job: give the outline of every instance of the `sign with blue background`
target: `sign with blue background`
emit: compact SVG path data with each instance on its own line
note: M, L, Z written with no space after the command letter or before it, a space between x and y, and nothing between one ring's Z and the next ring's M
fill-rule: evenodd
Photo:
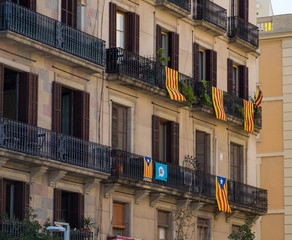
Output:
M156 174L155 175L155 179L163 181L167 181L167 174L168 176L167 169L167 165L159 163L156 162L155 165L155 170Z

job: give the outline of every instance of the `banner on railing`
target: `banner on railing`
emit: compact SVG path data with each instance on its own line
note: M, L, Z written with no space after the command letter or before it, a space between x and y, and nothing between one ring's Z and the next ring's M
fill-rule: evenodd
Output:
M213 104L215 111L216 117L221 120L226 121L227 121L226 116L226 114L224 110L223 103L223 90L217 89L217 88L212 86L212 94Z
M152 178L153 168L152 159L148 157L144 157L144 173L143 180L145 181L152 182Z
M171 99L173 100L180 101L186 101L185 97L179 92L178 87L178 72L170 68L166 67L165 66L166 78L166 87Z
M228 202L228 196L227 183L227 179L219 176L216 176L216 197L219 210L220 211L227 212L231 213L231 209Z
M254 104L256 108L260 107L263 97L263 94L261 90L259 89L258 88L257 92Z
M254 131L254 114L253 103L246 100L243 100L244 102L245 117L244 124L244 130L248 132L253 133Z
M168 176L167 169L167 165L159 163L156 162L155 165L156 174L155 175L155 179L163 181L167 181L167 174Z

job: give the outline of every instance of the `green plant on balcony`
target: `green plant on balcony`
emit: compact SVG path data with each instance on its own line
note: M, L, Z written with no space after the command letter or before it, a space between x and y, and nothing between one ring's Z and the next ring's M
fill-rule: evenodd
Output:
M255 239L255 232L251 232L253 231L251 230L254 223L254 218L250 216L249 216L246 221L243 225L239 227L238 231L234 231L233 229L232 233L228 236L228 239L237 240L251 240Z
M212 102L210 97L207 92L209 86L209 82L205 80L203 80L199 81L203 84L202 93L201 91L200 99L203 104L210 107L212 106Z
M165 50L162 48L160 48L157 52L157 54L159 58L159 60L158 58L160 64L162 65L166 65L168 61L169 62L170 61L170 57L168 56L169 57L165 57Z
M190 108L195 100L194 94L193 90L191 86L186 84L183 82L181 82L181 89L182 93L186 99L187 103Z
M241 106L237 104L235 104L235 107L241 115L243 120L244 118L245 120L245 111L244 107Z
M233 27L231 30L231 34L232 36L236 36L238 33L240 29L238 28L240 27Z
M95 229L95 223L94 223L92 218L90 216L86 217L83 217L84 229L82 230L90 232L94 227Z

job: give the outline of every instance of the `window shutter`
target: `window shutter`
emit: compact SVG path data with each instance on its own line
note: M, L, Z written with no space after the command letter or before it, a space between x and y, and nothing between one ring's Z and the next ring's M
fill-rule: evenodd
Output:
M162 30L160 25L157 24L156 27L156 56L158 63L159 61L159 54L158 56L157 52L161 47L162 49L162 38L161 34Z
M152 115L152 158L155 160L159 160L160 156L159 158L159 117L154 115Z
M28 99L28 119L27 123L33 125L33 126L37 126L38 110L38 75L31 73L29 73L28 76Z
M211 167L210 158L210 134L205 133L205 150L204 148L205 152L205 160L204 158L205 164L205 172L210 174Z
M170 32L169 35L169 49L170 63L170 67L175 70L178 71L179 67L179 34L178 34L174 32Z
M30 208L29 207L30 197L30 187L29 183L21 182L22 188L22 199L21 197L22 201L22 219L26 218L25 217L26 209Z
M240 93L240 97L246 100L248 100L249 96L248 81L248 68L246 66L242 65L240 66L239 67L239 77Z
M52 115L53 113L53 125L52 127L53 131L60 133L61 131L61 119L62 101L62 86L61 84L54 81L53 84L53 101L52 105L53 109Z
M54 191L54 218L55 222L57 220L61 220L62 218L61 212L62 208L61 210L62 198L62 190L60 189L55 188Z
M217 52L212 50L207 50L206 53L206 80L209 81L210 85L214 86L215 88L217 85Z
M28 102L29 86L28 81L29 83L29 73L23 72L19 74L19 94L18 113L18 120L22 122L27 123L28 121Z
M112 104L112 148L117 148L118 144L118 109L116 105L114 104Z
M3 116L3 103L4 99L3 101L4 93L4 65L2 64L0 64L0 116Z
M193 57L194 71L194 82L199 82L199 67L200 69L199 62L199 44L197 43L193 43L194 49Z
M167 124L167 162L177 165L179 165L179 123L173 122L174 121L169 121Z
M229 94L232 94L233 92L233 60L229 58L227 60L227 90Z
M139 54L139 35L140 29L139 25L140 21L139 17L140 16L135 13L130 12L126 14L126 28L125 28L127 32L126 33L126 49L129 51Z
M3 182L3 178L0 178L0 215L1 217L4 213L4 209L3 194L4 189Z
M79 193L78 194L78 214L77 212L78 216L77 214L78 224L78 229L80 229L84 227L83 221L84 215L84 195Z
M244 3L245 1L244 8L244 19L247 23L249 19L249 0L245 0Z
M36 0L30 0L30 10L35 11L36 11Z
M83 111L82 115L83 119L82 124L82 139L86 141L89 141L89 123L90 105L90 95L89 93L84 91L83 93L82 91L82 98L83 102L82 103L83 107Z
M196 158L199 164L199 169L203 172L210 173L210 135L198 130L196 132Z
M239 17L243 19L244 21L248 22L249 14L249 9L248 11L249 5L249 0L242 0L240 1L239 2Z
M109 4L109 47L111 48L115 48L116 46L116 12L117 12L116 8L116 4L111 2Z

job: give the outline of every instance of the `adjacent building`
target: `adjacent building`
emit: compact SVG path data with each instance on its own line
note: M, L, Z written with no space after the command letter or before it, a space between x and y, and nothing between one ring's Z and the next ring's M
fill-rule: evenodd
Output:
M291 57L292 39L292 14L261 17L257 19L260 32L260 44L261 54L259 62L259 85L263 92L264 96L262 105L263 109L263 128L257 139L257 157L259 165L260 175L259 181L261 187L268 189L268 210L267 215L261 218L261 239L291 239L292 235L291 228L291 216L290 212L291 204L291 168L290 163L292 155L291 150L291 83L292 77L291 69L292 61Z
M142 0L122 1L62 0L55 1L32 0L28 1L0 1L0 136L0 214L6 215L1 221L1 231L8 231L10 225L21 224L27 206L36 210L41 224L48 218L69 223L72 229L78 229L71 233L81 239L105 239L119 235L135 239L179 239L177 231L182 226L175 219L179 210L187 208L193 214L184 233L189 233L188 240L224 239L250 216L258 218L267 212L267 191L257 187L256 135L261 131L262 118L260 109L254 116L254 133L244 132L243 99L250 101L256 92L258 47L258 29L256 25L256 0L211 1L205 0ZM191 104L171 100L165 86L165 66L178 71L178 85L181 92L184 84L190 87L195 97ZM219 212L216 200L216 175L228 178L228 199L232 213ZM223 103L227 121L216 119L212 101L212 86L223 90ZM91 217L97 229L90 233L82 230L84 217ZM144 157L151 157L152 168L147 172ZM157 173L158 164L163 164L164 173Z

